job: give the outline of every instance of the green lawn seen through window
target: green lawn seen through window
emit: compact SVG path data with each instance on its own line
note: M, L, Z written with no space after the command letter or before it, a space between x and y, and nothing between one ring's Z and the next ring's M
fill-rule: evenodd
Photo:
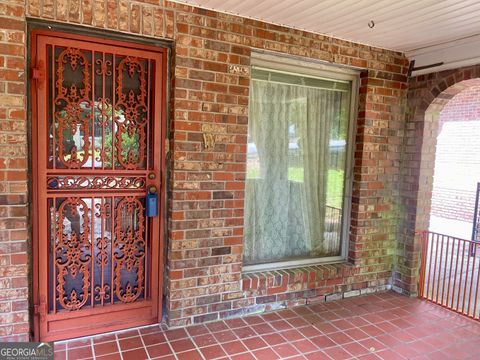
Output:
M343 192L344 174L344 170L328 169L327 192L327 205L338 208L342 207ZM304 172L302 167L289 167L288 172L288 179L291 181L300 182L304 182ZM256 168L251 168L247 170L247 179L251 179L260 178L260 169Z

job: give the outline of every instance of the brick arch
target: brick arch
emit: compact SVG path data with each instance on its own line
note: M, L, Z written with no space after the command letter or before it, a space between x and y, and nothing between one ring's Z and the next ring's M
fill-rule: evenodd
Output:
M396 290L411 295L416 295L420 262L421 236L416 232L428 229L432 196L435 155L440 113L444 106L456 95L467 88L480 85L480 65L476 65L457 69L428 74L410 78L407 99L407 108L401 170L401 183L400 187L401 211L397 240L397 249L393 280Z

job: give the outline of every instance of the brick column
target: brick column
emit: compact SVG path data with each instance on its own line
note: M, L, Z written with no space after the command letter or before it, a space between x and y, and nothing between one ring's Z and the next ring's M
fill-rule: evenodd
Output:
M242 296L241 285L244 188L246 165L247 123L247 109L249 90L249 48L216 40L217 34L213 28L216 21L216 14L210 13L205 17L180 12L176 18L177 39L175 53L173 135L173 175L170 200L171 217L169 236L169 272L167 298L169 324L175 326L218 319L219 313L232 310L231 300Z

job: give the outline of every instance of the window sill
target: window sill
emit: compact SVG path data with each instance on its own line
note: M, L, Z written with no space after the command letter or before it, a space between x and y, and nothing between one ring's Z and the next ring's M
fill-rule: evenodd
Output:
M345 278L353 276L358 272L358 268L352 264L347 262L340 263L312 265L293 268L265 271L255 271L242 274L243 288L243 292L251 292L253 296L257 296L274 295L280 293L294 292L322 288L334 287L345 283Z
M341 256L333 256L331 257L315 258L311 258L296 260L291 260L260 264L246 265L243 266L243 271L246 275L248 273L269 272L279 270L284 270L304 268L309 267L321 265L334 265L346 262L345 257Z

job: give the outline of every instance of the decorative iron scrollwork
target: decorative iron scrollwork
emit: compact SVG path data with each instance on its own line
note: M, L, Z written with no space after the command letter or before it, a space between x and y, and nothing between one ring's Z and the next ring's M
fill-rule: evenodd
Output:
M158 149L153 148L160 129L153 125L152 90L153 75L158 69L152 56L143 58L127 56L121 51L70 47L66 45L47 45L46 71L48 80L47 105L45 121L47 125L46 178L46 200L50 211L48 216L49 258L49 272L54 280L48 286L47 313L84 310L102 306L142 301L152 293L146 281L152 265L146 254L149 242L149 223L145 216L145 200L147 177L157 160Z
M87 301L89 297L91 258L90 229L88 211L88 206L82 199L74 197L75 198L68 198L61 203L57 212L55 255L55 262L57 270L57 300L59 305L66 310L79 310ZM81 284L81 289L75 286L70 290L67 289L67 278L70 283L77 284ZM71 229L66 230L64 224L67 218L71 225Z
M104 284L102 285L97 285L95 288L95 300L98 301L106 301L110 300L110 295L111 289L109 285L108 284Z
M80 49L72 48L67 48L61 52L56 61L57 66L56 75L56 82L55 113L58 154L58 160L67 168L81 168L88 161L90 154L90 125L92 121L92 102L90 98L91 89L90 70L89 62L87 58ZM78 80L70 76L67 82L64 75L68 65L72 72L76 72L81 67L82 80ZM79 133L79 140L75 141L74 138ZM81 149L76 145L80 142Z
M112 66L112 62L109 60L98 59L94 62L100 67L96 70L96 74L99 75L104 75L108 76L112 75L110 68Z
M132 302L139 298L144 289L145 245L145 219L144 215L145 211L143 204L136 197L125 197L118 203L116 211L115 240L115 251L114 255L115 265L114 281L115 283L115 294L123 302ZM124 281L122 281L122 273L126 273L124 277Z
M96 238L96 245L98 250L96 256L96 261L98 266L103 270L105 266L109 263L109 258L110 254L108 250L110 246L110 238L105 236L101 236ZM95 217L102 221L102 232L104 232L104 226L105 221L111 219L111 213L110 204L102 202L95 204Z
M89 189L143 189L145 186L145 177L119 177L105 176L107 177L95 176L91 177L85 176L52 176L47 178L47 185L49 189L62 190Z
M118 68L117 85L116 89L117 99L115 109L122 114L115 116L115 122L117 126L116 139L116 156L119 163L126 169L139 169L144 162L146 149L146 127L148 118L147 113L148 110L146 102L147 96L147 87L146 74L143 63L137 58L131 57L126 57L120 61ZM124 85L124 79L125 71L132 80L136 74L139 84L135 90ZM125 147L126 136L130 140L135 139L138 145L137 149Z
M111 288L107 281L105 271L111 263L111 247L112 243L111 238L111 234L106 232L104 228L107 228L106 224L110 223L112 215L111 210L110 202L103 199L95 204L95 218L100 220L100 236L95 238L96 252L95 259L97 268L100 272L100 276L98 276L100 283L95 285L94 290L94 297L95 301L99 302L103 305L104 302L111 299Z

